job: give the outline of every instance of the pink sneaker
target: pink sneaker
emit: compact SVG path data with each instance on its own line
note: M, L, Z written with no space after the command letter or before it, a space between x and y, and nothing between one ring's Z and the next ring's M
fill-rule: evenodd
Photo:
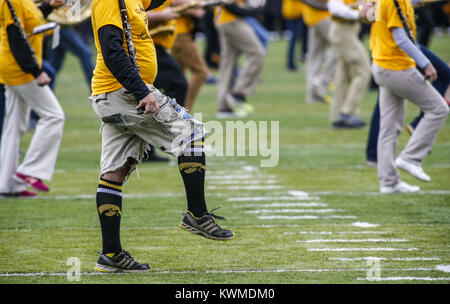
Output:
M28 198L37 196L36 195L36 193L28 190L24 190L26 191L19 192L14 194L15 197L24 198Z
M36 193L28 190L24 190L24 191L12 193L0 193L0 198L28 198L35 197L36 195Z
M48 192L50 188L46 185L39 179L16 172L16 173L13 177L17 182L21 183L25 183L29 185L32 188L38 191L43 192Z

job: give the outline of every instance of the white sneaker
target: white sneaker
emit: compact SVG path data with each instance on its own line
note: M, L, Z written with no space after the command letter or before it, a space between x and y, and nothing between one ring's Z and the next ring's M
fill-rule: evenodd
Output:
M218 111L216 114L216 118L221 119L233 119L244 118L247 116L246 113L235 111L229 110L231 111Z
M395 186L389 187L385 187L381 186L380 189L380 193L384 194L395 193L413 193L418 192L420 191L420 187L410 185L400 180L399 180L397 184Z
M422 181L429 182L431 181L431 178L423 171L422 167L409 162L402 160L399 156L395 161L396 166L412 175L414 177Z

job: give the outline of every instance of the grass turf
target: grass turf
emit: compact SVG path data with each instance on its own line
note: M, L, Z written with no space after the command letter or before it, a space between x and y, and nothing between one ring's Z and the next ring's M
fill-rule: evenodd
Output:
M421 183L402 172L402 179L409 183L420 185L424 192L416 195L378 195L377 169L365 167L365 146L368 130L333 130L328 119L329 106L324 104L307 105L304 101L305 77L303 73L287 72L285 68L286 41L270 43L265 63L262 81L251 101L257 111L245 120L266 121L280 121L280 161L274 168L259 168L259 157L212 157L208 159L207 199L209 208L222 207L218 212L229 220L220 224L237 232L236 239L226 242L209 241L176 228L186 207L183 185L174 161L168 164L141 164L139 180L135 174L125 186L122 225L122 244L138 261L152 263L153 271L147 274L119 275L97 275L93 270L101 244L101 238L95 204L95 196L101 147L100 122L91 109L87 98L89 93L76 59L69 55L57 80L56 93L67 115L63 139L54 178L50 183L51 192L34 199L2 199L0 205L0 283L70 283L65 275L71 266L66 264L70 256L80 259L81 283L365 283L372 264L366 259L378 256L382 283L448 283L450 275L435 267L450 264L449 246L450 222L449 167L450 123L446 122L430 154L422 165L432 178L432 183ZM204 122L214 120L216 87L204 85L193 112L202 112ZM446 61L450 61L450 37L434 37L431 48ZM365 96L361 110L361 117L369 122L376 98L376 92L370 91ZM419 111L409 103L406 121L410 121ZM404 131L399 138L399 149L403 147L410 136ZM30 132L23 138L22 147L25 151L31 136ZM357 227L353 223L376 223L377 227ZM251 175L241 181L229 178L234 175ZM306 191L310 196L299 196L289 190ZM271 191L268 185L277 186Z

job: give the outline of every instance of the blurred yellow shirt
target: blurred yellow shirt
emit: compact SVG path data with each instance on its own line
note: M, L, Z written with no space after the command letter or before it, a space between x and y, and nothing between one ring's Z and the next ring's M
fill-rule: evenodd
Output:
M34 76L23 71L16 61L10 49L6 28L10 25L15 24L6 1L1 1L0 8L0 67L0 79L2 83L13 86L25 84L35 79ZM45 23L44 16L33 0L11 0L11 3L19 19L26 34L31 34L34 28ZM29 41L32 48L34 49L38 63L41 67L42 62L43 34L29 36Z
M114 91L123 87L105 65L98 36L98 30L102 27L108 25L113 25L123 30L122 21L119 8L119 4L117 0L94 0L92 8L92 24L97 54L97 59L92 82L92 94L95 95ZM140 68L141 79L147 83L152 85L157 73L157 66L156 53L153 41L149 34L148 27L148 20L145 10L150 4L151 0L126 0L128 19L131 25L133 42L136 49L137 59L137 63ZM123 47L128 54L126 40L124 35L124 40Z
M290 20L294 20L300 18L302 15L302 2L299 0L282 0L282 14L285 19Z
M391 70L404 70L416 67L415 61L404 52L396 43L391 32L394 27L398 27L403 28L403 25L398 14L393 0L379 0L377 3L376 20L372 25L370 41L370 47L372 51L372 56L374 63L383 68ZM416 29L414 8L410 0L398 0L401 8L413 33L414 37L416 36Z
M194 28L194 23L191 17L187 16L182 16L176 19L176 33L179 34L188 34L192 32Z
M220 7L216 7L215 12L215 20L218 20L215 22L219 25L229 23L234 21L238 19L238 16L234 14L225 8L218 6ZM238 0L237 3L239 5L243 5L245 1L243 0Z
M327 11L329 10L320 10L312 7L308 5L304 4L302 8L303 8L302 12L304 21L307 26L314 26L318 24L327 18L331 16L331 14ZM326 2L328 1L323 1Z
M159 25L169 26L173 26L175 29L174 31L167 31L157 35L153 36L154 44L160 46L168 50L172 49L173 46L176 38L176 30L177 23L176 19L172 19L172 20L158 24ZM164 4L157 8L152 10L153 11L159 11L163 10L172 5L172 0L167 0Z

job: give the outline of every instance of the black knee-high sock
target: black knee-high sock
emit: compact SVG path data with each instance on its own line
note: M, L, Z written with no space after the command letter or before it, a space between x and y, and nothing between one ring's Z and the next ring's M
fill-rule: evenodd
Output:
M122 184L120 183L108 181L100 178L96 196L97 208L101 226L103 249L103 253L109 256L122 252L120 237L120 225L122 210Z
M203 149L204 141L200 142L192 142L191 144L178 158L179 169L184 182L186 193L188 210L196 217L202 217L207 210L204 190L206 163L206 158Z

